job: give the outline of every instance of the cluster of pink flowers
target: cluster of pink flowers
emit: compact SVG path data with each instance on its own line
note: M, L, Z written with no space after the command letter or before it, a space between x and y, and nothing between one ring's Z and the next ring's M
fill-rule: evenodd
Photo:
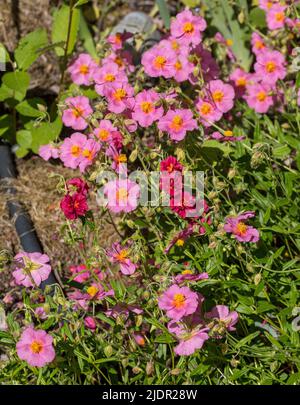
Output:
M158 301L159 308L166 311L166 315L172 320L168 323L168 330L175 335L179 342L174 349L175 353L179 355L192 355L197 349L201 349L206 340L210 338L219 338L223 336L226 331L235 331L234 325L238 322L238 315L236 311L230 312L227 306L221 305L216 305L209 313L202 314L202 309L204 298L200 293L195 293L188 286L181 287L177 284L172 284L160 297ZM180 279L181 282L186 280L191 281L195 281L206 278L204 274L192 279L187 277L184 280Z

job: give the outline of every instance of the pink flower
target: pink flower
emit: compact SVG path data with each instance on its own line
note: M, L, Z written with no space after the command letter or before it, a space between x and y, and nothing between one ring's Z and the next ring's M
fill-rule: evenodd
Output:
M213 319L217 323L211 327L212 332L216 337L220 337L226 330L231 331L236 331L234 326L238 321L238 313L235 311L230 312L228 307L224 305L215 305L210 312L205 313L205 318Z
M232 233L236 239L240 242L249 242L256 243L259 239L259 234L258 230L251 226L246 225L244 221L255 216L255 212L250 211L245 212L245 213L235 216L228 217L224 226L224 230L228 233Z
M235 55L234 54L231 49L232 45L233 45L233 41L231 38L225 39L225 37L219 32L218 31L215 35L215 40L226 47L226 53L229 58L231 61L235 61L236 59Z
M266 46L261 36L255 32L253 32L252 35L251 39L252 51L256 56L262 53L266 50Z
M246 137L242 136L234 136L232 131L230 130L226 130L221 134L220 132L216 131L212 133L211 138L222 142L235 141L240 141L244 139Z
M195 65L188 60L187 56L183 55L178 55L176 61L174 65L175 69L174 79L179 83L188 80L189 76L192 74L195 68Z
M89 103L89 99L84 96L78 96L76 97L68 97L65 101L66 105L68 108L63 111L62 120L65 125L72 128L76 130L83 130L88 127L87 119L93 111Z
M200 44L195 47L192 51L192 53L196 55L200 60L201 68L204 81L207 82L218 78L220 74L220 70L217 63L213 57L212 56L211 52L204 48L202 44ZM198 82L200 77L196 77L192 74L189 79L192 84L194 84Z
M77 192L87 196L89 188L86 182L84 181L80 178L71 178L73 179L69 179L66 183L68 191L70 192L70 186L74 188Z
M110 261L110 262L119 264L121 273L126 275L130 275L134 273L137 267L137 265L132 262L129 257L130 253L130 250L129 245L127 245L123 247L120 243L116 242L114 242L109 250L108 248L106 252L106 253Z
M250 76L250 75L240 68L236 68L231 74L230 76L230 80L234 83L235 91L237 97L241 97L245 92Z
M266 52L260 53L257 57L257 61L254 66L255 71L257 74L265 84L269 84L271 86L275 84L279 79L284 79L286 75L285 60L284 56L280 52L267 50Z
M118 132L118 131L113 125L110 120L105 119L100 121L98 127L94 129L93 133L97 139L101 142L108 142L108 143L112 140L113 136L113 133Z
M116 179L108 182L104 187L104 193L108 199L107 206L111 211L116 213L125 212L131 212L137 208L140 192L140 188L138 184L129 180Z
M77 282L79 283L83 283L89 279L90 275L90 273L85 265L79 265L77 266L72 266L70 267L70 271L72 274L72 279Z
M267 11L269 11L277 2L278 4L278 0L259 0L259 6L262 10Z
M105 87L104 94L108 102L108 110L117 114L122 113L126 109L134 109L134 91L133 87L129 84L125 82L114 82L109 86Z
M134 333L133 336L135 340L136 343L140 346L145 346L145 342L146 344L145 340L144 336L143 336L140 334Z
M112 165L112 169L116 171L116 173L127 173L127 158L126 154L123 153L112 144L113 145L110 145L106 152L106 156L110 157L113 160Z
M49 363L53 361L55 357L55 351L53 347L53 338L43 330L36 330L31 327L24 330L19 341L17 343L16 347L18 356L21 360L25 360L30 366L37 367L42 367Z
M138 121L139 125L143 127L148 127L153 124L153 122L158 120L163 114L163 107L157 105L160 103L160 97L158 93L151 89L149 90L144 90L137 95L135 99L135 105L132 117L134 120Z
M40 146L39 151L39 156L43 158L46 162L47 161L51 158L56 159L59 157L59 149L56 147L50 144L46 144L48 145L44 145Z
M124 32L122 33L117 33L113 35L108 36L107 41L111 46L111 48L115 51L122 49L123 45L123 44L125 41L133 36L133 34L129 32Z
M47 318L48 316L44 308L45 307L40 306L36 308L34 312L36 317L42 320L48 319Z
M191 110L187 109L178 109L174 110L169 110L166 115L161 118L158 123L158 127L161 131L165 131L169 134L171 139L175 141L180 141L185 138L187 131L191 131L197 128L197 123L195 119L193 119L193 114Z
M270 87L262 84L255 83L255 84L247 86L247 94L245 98L249 106L250 107L254 109L257 113L266 113L273 104L274 104L272 96L270 93Z
M223 113L217 108L215 104L210 101L206 99L199 99L196 105L200 118L201 122L205 127L209 127L213 123L219 121L222 117Z
M267 12L267 25L270 30L274 30L279 29L284 27L286 19L285 11L286 7L285 5L276 4L270 8Z
M208 273L205 272L196 274L191 271L186 269L180 274L174 277L174 281L179 284L183 283L186 281L196 282L197 281L207 279L209 278Z
M202 17L198 16L194 16L190 10L186 9L177 15L175 19L172 20L170 29L172 37L177 39L181 43L185 45L189 45L191 44L196 45L200 43L202 38L202 34L201 33L205 30L207 26L206 21Z
M78 165L81 172L82 173L84 172L87 167L93 164L94 160L98 153L101 147L100 144L92 139L87 139L87 140L81 152L80 160L79 161L79 165Z
M113 51L106 57L102 60L102 64L103 66L111 62L116 63L119 69L119 70L124 72L126 71L130 72L134 72L135 68L133 64L133 59L132 54L130 51L124 50L120 50L115 52Z
M79 56L72 65L69 66L68 71L70 73L72 81L78 85L84 85L89 86L93 80L93 76L94 72L98 65L91 57L89 54L84 53L79 55Z
M123 71L121 71L116 63L111 62L105 64L94 73L94 79L96 83L95 88L97 93L103 96L105 95L105 89L109 89L112 84L118 82L124 83L128 81L127 77Z
M77 132L73 134L72 133L71 137L64 139L63 143L60 148L60 158L63 162L65 166L73 169L77 168L82 158L82 152L85 145L87 141L87 136Z
M174 348L174 352L178 355L183 356L181 355L187 356L193 354L197 349L201 349L205 341L209 339L209 335L206 332L208 328L201 329L201 325L191 328L186 329L182 326L177 329L177 337L180 343Z
M37 252L32 253L20 252L14 258L14 265L15 271L12 273L15 280L18 285L22 285L26 287L32 287L39 286L42 281L46 280L51 272L51 267L49 263L49 257L45 254Z
M74 220L85 215L88 210L88 206L87 202L86 197L84 194L76 192L72 195L68 194L66 194L65 198L64 196L60 203L60 207L67 219Z
M159 309L166 310L167 316L174 320L180 320L184 316L189 315L195 312L198 306L198 295L190 290L188 287L180 287L174 284L166 291L162 295L158 300Z
M96 322L94 318L90 316L86 316L88 317L85 317L84 321L84 325L89 329L90 329L94 331L95 330L97 326Z
M223 83L221 80L214 80L209 82L208 87L208 97L211 97L217 108L217 109L223 113L225 113L232 109L234 104L234 99L235 95L233 87L231 85Z
M159 46L159 44L145 52L142 57L142 61L141 62L144 67L146 73L151 77L157 77L162 76L165 78L170 78L174 76L176 72L175 67L177 56L170 44L164 43L164 46Z
M168 157L160 162L160 171L166 171L169 173L171 173L175 171L179 171L182 172L183 167L177 159L173 156L168 156Z

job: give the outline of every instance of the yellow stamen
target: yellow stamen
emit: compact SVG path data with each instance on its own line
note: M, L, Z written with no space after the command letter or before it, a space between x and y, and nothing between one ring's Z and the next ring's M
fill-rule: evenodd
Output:
M95 297L95 296L98 292L99 291L97 287L93 285L89 287L88 286L87 292L92 298Z
M183 122L183 120L181 116L177 115L175 115L170 125L170 128L174 130L178 131L182 128Z
M118 261L123 262L126 260L129 254L129 251L126 249L122 249L115 257Z
M120 88L116 90L114 94L114 98L118 101L120 101L127 96L125 95L127 94L125 89L121 88Z
M217 102L222 102L222 101L224 97L224 93L222 91L218 90L216 91L212 94L213 98L214 101Z
M140 105L142 110L142 111L147 114L147 113L151 113L153 110L153 104L151 102L145 101L143 103L142 101Z
M163 56L157 56L154 61L154 64L155 68L160 69L164 68L164 67L166 63L166 58Z
M121 188L117 191L116 196L118 202L127 200L128 195L128 191L125 188Z
M79 71L81 74L85 74L84 75L89 73L89 67L86 65L81 65L79 69Z
M272 61L270 61L266 63L265 68L266 66L266 71L269 73L273 73L276 69L276 63Z
M30 348L33 353L37 354L41 352L43 348L43 344L42 346L41 342L34 340L36 341L34 341L30 344Z
M71 150L71 154L72 156L77 158L77 156L78 158L81 152L81 148L77 145L72 145Z
M188 34L192 34L194 31L194 25L190 22L186 22L183 27L183 29L184 33Z
M266 92L262 91L260 91L257 95L256 97L258 101L262 102L266 100L267 96Z
M185 305L186 299L184 295L179 293L180 294L175 294L173 298L172 305L176 308L178 309L183 307Z
M203 103L201 107L200 108L200 113L203 115L207 115L211 113L212 111L212 106L208 103Z
M231 130L227 130L225 131L224 132L224 136L228 137L233 135L233 132Z
M182 247L184 244L186 242L182 239L178 239L176 242L176 244L178 247Z
M109 73L105 75L104 80L105 81L107 82L111 82L115 81L115 75L111 74L113 73Z
M236 227L235 232L240 235L243 236L246 234L247 230L247 228L248 228L246 224L242 222L239 222Z

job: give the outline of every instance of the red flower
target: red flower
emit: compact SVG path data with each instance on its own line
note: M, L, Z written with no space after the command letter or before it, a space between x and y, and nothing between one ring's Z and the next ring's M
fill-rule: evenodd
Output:
M66 217L71 220L77 219L80 216L84 216L88 210L88 207L86 197L84 194L76 192L72 195L68 194L61 200L60 206Z
M85 195L87 195L89 187L88 186L86 182L79 178L73 178L67 181L67 187L69 192L69 186L74 186L76 189L77 193Z

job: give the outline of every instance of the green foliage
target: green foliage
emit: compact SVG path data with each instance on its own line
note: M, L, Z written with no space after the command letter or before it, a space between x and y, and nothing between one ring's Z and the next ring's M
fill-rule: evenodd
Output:
M47 33L45 29L40 28L28 34L20 40L19 44L14 53L15 59L20 70L27 70L31 65L39 56L40 49L48 45Z
M62 5L61 8L55 10L53 15L52 38L52 43L58 43L62 42L66 43L67 39L68 31L68 24L70 13L70 8L66 5ZM72 15L72 22L70 30L70 36L68 44L67 54L70 55L74 48L76 41L79 27L80 15L80 10L74 7ZM57 56L64 56L64 49L61 47L56 47L55 49Z
M166 0L156 0L156 3L158 7L160 14L166 28L167 29L171 28L170 27L170 14L168 6Z

